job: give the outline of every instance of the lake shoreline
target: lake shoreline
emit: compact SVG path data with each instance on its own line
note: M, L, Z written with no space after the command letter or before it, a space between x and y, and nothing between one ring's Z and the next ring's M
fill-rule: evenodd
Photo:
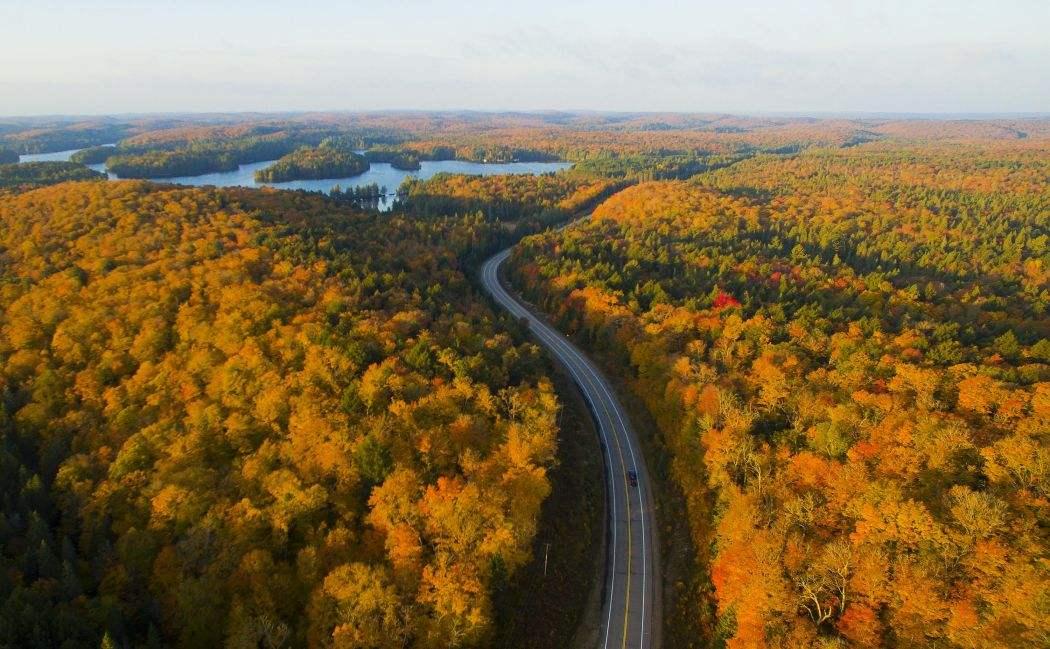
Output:
M140 179L158 183L191 186L244 187L252 188L265 187L286 190L320 191L327 194L337 187L344 190L372 185L382 188L379 210L391 209L398 188L406 178L426 180L440 173L472 175L536 174L557 172L572 167L572 162L519 162L497 163L470 162L458 160L430 161L420 161L420 170L398 170L391 163L373 162L368 170L361 174L340 178L297 180L275 183L255 181L255 172L272 164L277 160L269 160L241 165L236 170L191 176ZM36 161L68 161L70 156L80 149L65 151L21 156L20 163ZM106 173L110 180L122 180L117 175L107 171L105 164L85 165L92 170Z

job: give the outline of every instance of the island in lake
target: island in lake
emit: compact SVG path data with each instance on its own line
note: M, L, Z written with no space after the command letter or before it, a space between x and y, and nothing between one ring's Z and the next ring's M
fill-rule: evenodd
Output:
M307 180L331 178L346 178L362 174L369 170L370 166L368 159L364 156L347 149L322 143L319 147L304 147L282 157L270 166L255 172L255 182L275 183L299 180Z
M389 163L393 168L404 171L417 171L421 169L421 165L419 155L414 152L388 148L373 148L364 153L369 162L380 163Z

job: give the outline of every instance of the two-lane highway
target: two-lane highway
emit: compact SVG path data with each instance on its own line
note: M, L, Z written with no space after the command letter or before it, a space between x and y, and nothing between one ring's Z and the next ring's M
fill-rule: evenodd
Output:
M504 288L499 279L499 268L511 252L507 249L487 260L482 267L481 278L483 285L498 303L516 317L525 319L535 337L568 371L589 405L601 438L606 470L608 507L606 572L599 644L602 649L625 648L653 649L660 645L657 553L655 543L655 527L649 478L639 444L626 414L609 382L592 361L555 329L528 309Z

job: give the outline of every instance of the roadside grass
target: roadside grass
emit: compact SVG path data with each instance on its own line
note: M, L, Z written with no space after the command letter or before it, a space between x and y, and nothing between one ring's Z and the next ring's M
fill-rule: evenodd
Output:
M603 579L604 485L601 449L589 412L574 385L558 369L551 372L563 406L559 416L559 464L550 471L552 492L543 505L538 531L533 547L533 560L518 570L505 587L494 595L496 629L493 647L551 649L587 646L587 637L594 633Z

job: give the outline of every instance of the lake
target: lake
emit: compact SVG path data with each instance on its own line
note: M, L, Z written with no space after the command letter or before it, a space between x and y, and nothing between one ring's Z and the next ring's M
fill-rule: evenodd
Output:
M19 162L40 162L69 161L72 154L81 149L74 149L65 151L36 154L21 154Z
M36 154L21 154L19 161L20 163L37 162L64 162L69 161L72 155L82 149L74 149L64 151ZM105 164L86 165L96 171L105 172ZM116 176L110 175L111 179Z
M573 163L563 162L538 162L482 163L459 161L421 161L421 169L417 171L404 171L393 168L389 163L373 163L367 172L353 177L316 180L302 180L278 183L257 183L254 178L255 171L272 164L273 160L242 165L235 171L213 173L195 176L149 179L155 182L196 186L211 185L221 187L255 187L266 186L282 189L330 192L336 185L345 188L375 184L387 188L387 192L394 192L407 177L425 180L439 173L467 174L472 175L537 174L559 171L571 167ZM42 154L21 155L21 162L44 161L68 161L74 150ZM381 209L389 209L392 204L392 197L381 200ZM105 171L105 164L87 165L97 171ZM109 174L111 179L118 179L115 174Z

